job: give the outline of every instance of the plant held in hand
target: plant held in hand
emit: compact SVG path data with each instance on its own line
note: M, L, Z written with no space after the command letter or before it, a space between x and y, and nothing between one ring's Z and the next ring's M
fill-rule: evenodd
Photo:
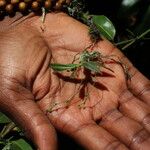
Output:
M128 68L121 62L119 58L115 59L117 58L114 56L106 56L102 55L99 51L93 50L91 52L91 47L97 43L101 38L106 38L111 41L113 41L115 36L116 32L115 28L112 23L106 16L100 15L90 15L89 12L85 11L85 7L82 2L81 0L73 0L67 8L68 10L68 14L89 26L89 35L93 44L83 50L82 52L75 55L71 63L67 64L55 63L51 63L50 66L54 71L57 75L63 73L64 71L69 72L70 72L69 78L71 79L75 79L80 80L80 85L76 92L69 98L61 103L54 102L47 111L51 112L57 109L62 108L62 103L66 105L63 107L68 107L72 99L79 93L83 86L85 88L86 93L84 94L82 103L78 105L80 109L83 106L88 98L89 93L87 88L87 84L89 83L93 85L96 83L92 80L96 80L96 76L101 74L103 73L102 69L104 68L108 70L113 73L113 70L108 67L107 68L107 63L113 63L111 62L118 64L122 67L127 79L130 77L128 73ZM85 77L82 79L78 78L79 74L81 74ZM60 103L60 107L55 107L59 105Z
M95 86L97 80L96 77L103 74L103 68L110 71L112 73L114 73L112 69L106 66L108 65L106 64L115 63L121 66L127 78L129 77L128 71L126 66L118 59L114 58L114 56L104 56L99 52L95 50L92 51L88 49L89 47L88 48L77 54L73 59L71 63L67 64L55 63L51 63L50 66L54 71L55 73L59 77L60 74L64 72L70 72L70 74L68 78L76 81L79 80L80 84L79 88L77 90L71 97L66 100L65 100L60 103L54 102L47 111L50 112L51 112L60 108L64 107L68 107L71 101L76 95L80 93L80 92L83 87L85 88L85 92L83 98L81 102L78 106L80 107L78 108L85 108L85 104L88 98L89 94L88 87L87 89L87 84L91 84L91 85ZM82 75L84 76L82 79L78 76Z

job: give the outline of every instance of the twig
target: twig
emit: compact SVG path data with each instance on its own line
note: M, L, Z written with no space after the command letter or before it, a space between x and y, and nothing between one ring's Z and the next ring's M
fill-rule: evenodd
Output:
M114 44L117 46L127 44L120 49L124 50L133 44L137 41L141 39L145 39L144 36L146 36L149 32L150 34L150 29L147 30L143 33L136 37L135 38L124 41Z
M2 139L13 129L16 125L15 126L14 122L9 123L8 125L4 126L4 127L1 132L0 135L1 140Z

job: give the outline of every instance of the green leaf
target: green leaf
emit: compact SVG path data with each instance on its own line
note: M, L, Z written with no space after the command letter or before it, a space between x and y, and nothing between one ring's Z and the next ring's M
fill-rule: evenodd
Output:
M55 71L62 71L75 69L80 66L78 65L80 64L50 64L50 67Z
M1 112L0 113L0 121L1 125L3 122L3 124L8 123L12 122L11 121L6 115Z
M11 143L6 143L8 144L4 146L2 150L11 150Z
M119 12L118 16L119 14L119 18L122 17L130 17L128 16L132 14L136 11L139 11L139 2L142 0L122 0L119 11Z
M4 141L0 140L0 145L5 145L6 143Z
M20 140L13 141L11 142L10 149L13 150L33 150L33 148L23 139L18 139Z
M82 62L84 63L82 65L87 69L94 72L99 73L100 73L100 64L97 62L90 61L86 62Z
M103 36L109 40L114 40L114 39L116 32L115 28L111 21L105 16L101 15L93 15L92 18L93 22L96 26L102 36Z

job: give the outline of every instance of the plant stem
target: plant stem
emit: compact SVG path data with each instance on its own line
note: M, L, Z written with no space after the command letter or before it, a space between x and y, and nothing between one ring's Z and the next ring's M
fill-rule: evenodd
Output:
M136 39L134 39L129 43L127 44L121 49L124 50L134 43L135 43Z
M43 24L45 22L46 12L45 8L43 6L42 9L42 13L41 20Z
M146 36L149 32L150 34L150 29L147 30L143 33L140 35L132 39L131 39L114 44L117 46L126 44L123 48L122 46L122 50L124 50L136 42L136 41L141 39L145 37L143 36Z
M117 46L125 44L130 42L134 40L132 39L128 40L127 40L119 42L115 44Z
M147 30L139 36L137 36L137 39L140 39L147 35L149 32L150 34L150 29Z
M143 38L143 40L150 40L150 38Z
M88 20L91 18L91 14L90 16L88 12L84 13L81 14L81 18L84 23L89 26L91 25L91 22Z
M0 135L0 139L2 139L13 129L16 125L15 126L14 122L9 123L8 125L4 126L4 127L1 132Z

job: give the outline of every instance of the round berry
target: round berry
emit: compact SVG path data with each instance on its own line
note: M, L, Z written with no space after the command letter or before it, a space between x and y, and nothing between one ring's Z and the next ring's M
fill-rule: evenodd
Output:
M62 6L61 2L59 1L55 4L54 9L56 10L60 10Z
M0 8L4 8L6 4L6 1L4 0L0 0Z
M7 4L5 8L6 12L10 14L13 13L14 10L12 9L14 8L12 4Z
M52 6L52 4L51 0L46 0L44 5L45 9L49 10Z
M35 2L32 2L31 6L32 10L36 11L39 10L40 6L38 2L37 1L33 1Z
M27 6L28 5L24 2L20 2L18 6L19 10L19 11L24 12L26 10Z

